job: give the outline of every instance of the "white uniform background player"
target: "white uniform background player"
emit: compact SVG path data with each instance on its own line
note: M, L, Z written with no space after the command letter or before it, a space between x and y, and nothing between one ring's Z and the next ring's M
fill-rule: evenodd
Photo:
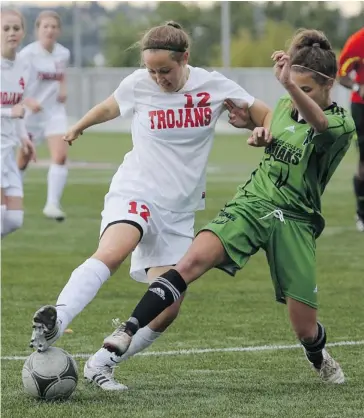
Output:
M38 40L28 45L21 50L19 55L29 63L31 67L29 95L34 100L26 102L29 107L25 116L26 126L29 134L36 145L40 144L46 139L50 150L51 162L48 174L48 188L46 205L43 212L47 217L59 220L63 220L65 216L60 203L67 178L68 170L66 165L67 149L62 137L67 130L67 117L64 103L66 99L65 80L65 72L70 59L70 51L55 41L60 33L61 22L57 13L50 11L44 11L38 17L36 23L36 31ZM21 169L25 169L28 162L24 156L20 155L18 164Z
M25 110L22 103L29 76L29 65L16 55L16 50L24 35L24 27L23 18L20 13L10 10L2 10L1 15L1 90L0 96L1 110L1 238L22 227L23 221L23 191L21 175L16 163L15 151L18 146L22 146L25 153L32 155L34 148L28 137L23 118Z
M88 127L120 116L125 117L132 115L132 130L133 150L127 154L112 181L105 202L102 218L99 247L94 254L73 272L67 284L58 297L57 308L50 306L43 307L35 314L32 344L43 351L60 336L71 321L95 296L101 286L132 251L131 276L138 281L152 280L178 261L184 255L192 241L194 233L194 211L204 208L206 184L205 179L208 156L212 146L216 122L223 111L225 98L230 98L250 106L249 113L256 124L262 126L264 119L270 115L269 109L261 102L256 100L237 84L218 73L188 66L189 37L176 23L153 28L145 35L141 42L142 56L147 69L138 70L123 80L112 96L89 111L67 134L65 139L71 143ZM114 381L111 368L121 359L103 347L85 365L85 377L105 389L122 390L126 387ZM146 348L167 328L177 315L182 300L178 300L150 324L135 335L127 353L122 357L126 358Z

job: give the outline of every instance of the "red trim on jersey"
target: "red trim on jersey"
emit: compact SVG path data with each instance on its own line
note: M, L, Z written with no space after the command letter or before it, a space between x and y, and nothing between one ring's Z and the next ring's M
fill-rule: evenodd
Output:
M347 76L349 74L354 70L356 74L355 81L360 84L364 84L364 28L355 33L350 37L348 39L340 55L339 60L339 66L338 75L341 77ZM357 103L363 103L364 105L364 100L357 92L353 92L351 98L352 102Z

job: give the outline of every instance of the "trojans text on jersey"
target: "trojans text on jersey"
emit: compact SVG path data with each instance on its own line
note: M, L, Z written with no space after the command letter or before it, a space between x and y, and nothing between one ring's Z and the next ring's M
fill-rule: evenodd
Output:
M197 94L198 100L195 107L192 96L188 94L185 94L186 99L186 103L183 108L175 109L165 109L149 111L150 129L155 130L178 128L191 128L207 126L211 123L212 116L212 112L209 93L204 92Z

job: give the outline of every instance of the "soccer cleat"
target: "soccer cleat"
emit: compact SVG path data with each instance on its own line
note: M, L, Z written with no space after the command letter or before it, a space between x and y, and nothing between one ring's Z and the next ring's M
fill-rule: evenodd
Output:
M364 220L360 217L358 216L360 215L356 215L356 229L360 232L364 232Z
M53 219L60 222L66 219L66 214L57 206L53 204L48 204L44 207L43 212L43 214L47 217L51 219Z
M120 324L120 322L118 319L113 321L113 325L117 327L115 331L110 335L104 339L103 343L103 347L107 349L108 351L113 352L118 356L122 356L127 350L131 342L132 338L126 331L126 323L124 322Z
M323 357L323 361L320 368L316 368L311 362L313 368L319 375L322 380L327 383L340 384L345 382L344 374L340 366L330 355L324 348L322 351Z
M103 390L108 391L123 391L128 390L128 387L122 384L117 382L114 378L114 374L115 366L111 367L106 365L101 367L92 366L90 359L85 363L84 370L84 376L85 380L99 387Z
M50 305L46 305L35 312L33 319L33 330L30 345L31 348L35 348L39 352L44 352L58 339L60 335L60 331L57 322L57 312L55 307Z

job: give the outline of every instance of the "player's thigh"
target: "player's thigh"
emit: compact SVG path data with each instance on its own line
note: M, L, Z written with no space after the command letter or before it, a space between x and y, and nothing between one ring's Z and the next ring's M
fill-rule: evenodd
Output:
M64 164L67 157L68 149L68 143L63 140L63 137L67 130L67 119L65 111L62 106L58 109L55 109L51 115L47 120L45 124L44 132L47 139L48 146L50 154L52 161L58 164Z
M247 262L251 255L255 254L264 243L269 235L270 224L270 220L259 220L266 214L264 209L255 204L243 199L237 199L230 202L223 208L215 219L202 228L186 256L198 258L198 262L203 263L205 258L208 258L211 267L216 267L226 272L231 275L235 275L236 271L242 268Z
M145 202L137 201L134 199L129 199L123 196L115 195L109 193L105 199L105 205L102 214L102 220L101 224L99 246L94 256L102 261L114 272L125 259L136 247L143 236L147 232L149 219L140 215L144 209L138 209L139 207L148 209Z
M277 301L284 303L288 297L303 303L313 308L317 308L316 262L316 244L312 225L308 223L295 221L286 219L284 223L276 221L276 225L265 249L275 289L276 297Z
M4 203L7 207L8 210L23 210L23 186L22 181L21 174L16 161L15 150L10 150L12 151L8 153L2 158L1 177L1 185L3 192L2 192Z
M355 123L357 134L357 142L359 153L360 158L360 162L364 164L364 104L356 103L352 103L351 108L352 117L353 117Z
M150 219L148 232L145 234L132 255L130 274L133 279L140 282L148 283L150 278L154 276L157 272L170 269L166 266L174 266L184 255L190 246L192 242L194 234L194 212L182 213L171 212L150 204Z

